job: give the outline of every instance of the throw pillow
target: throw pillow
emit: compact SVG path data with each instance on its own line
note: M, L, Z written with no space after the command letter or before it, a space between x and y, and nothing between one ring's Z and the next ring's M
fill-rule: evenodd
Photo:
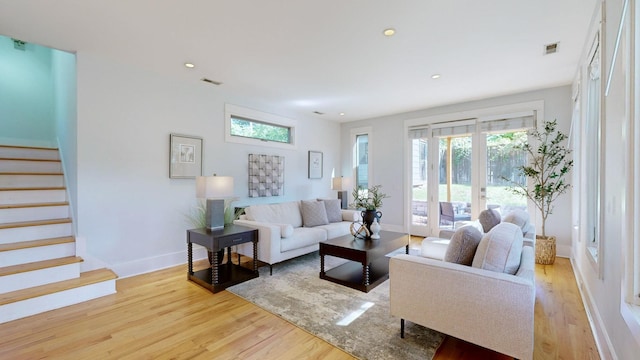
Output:
M529 223L529 214L523 210L517 209L512 211L504 217L503 222L512 223L520 227L523 232L526 230Z
M444 258L444 261L470 266L472 264L476 250L482 238L481 232L475 226L463 226L457 230L452 237L447 248Z
M341 203L340 199L330 199L328 200L321 200L324 204L327 216L328 221L331 223L337 222L341 222L342 220Z
M482 226L484 233L488 233L492 228L501 222L500 212L492 209L487 209L480 212L478 220Z
M511 274L515 274L519 267L523 243L522 231L518 226L511 223L502 222L494 227L490 232L484 235L477 248L476 253L473 259L472 266L475 267L493 271Z
M311 201L302 201L301 204L302 215L303 223L305 227L312 227L320 225L324 225L329 224L325 207L324 203L320 201L313 200Z

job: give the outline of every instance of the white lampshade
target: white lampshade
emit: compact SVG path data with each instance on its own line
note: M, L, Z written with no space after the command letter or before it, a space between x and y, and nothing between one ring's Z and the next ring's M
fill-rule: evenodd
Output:
M332 184L331 189L334 190L343 190L342 185L343 187L343 178L341 177L337 177L332 179Z
M212 176L202 176L196 177L196 198L216 199L232 197L234 194L234 190L233 177L227 176Z

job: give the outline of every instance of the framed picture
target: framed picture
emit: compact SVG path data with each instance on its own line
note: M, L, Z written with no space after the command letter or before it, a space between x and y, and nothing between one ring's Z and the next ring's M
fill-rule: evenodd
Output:
M202 175L203 143L202 137L174 134L170 134L170 153L169 178L194 178Z
M323 175L323 153L318 151L308 151L308 179L321 179Z

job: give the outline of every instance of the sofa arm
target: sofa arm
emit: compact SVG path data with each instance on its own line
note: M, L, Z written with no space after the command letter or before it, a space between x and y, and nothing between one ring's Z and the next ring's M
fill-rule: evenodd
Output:
M530 279L457 264L408 255L397 255L390 259L390 311L392 315L491 349L522 359L531 359L533 352L535 285Z
M272 258L272 254L280 253L281 225L248 220L235 220L234 224L245 226L252 228L258 229L258 260L271 264L275 262ZM253 257L253 251L251 243L238 245L238 252L243 255Z
M361 216L361 212L360 210L346 209L341 209L343 221L347 221L352 222L356 221L361 222L362 220Z

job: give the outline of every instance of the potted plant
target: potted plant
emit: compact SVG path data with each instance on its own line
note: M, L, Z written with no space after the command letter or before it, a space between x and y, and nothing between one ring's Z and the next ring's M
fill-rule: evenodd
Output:
M532 201L540 213L542 221L542 234L536 237L536 262L540 264L552 264L555 259L555 236L546 236L546 222L548 217L553 211L553 202L571 186L565 179L573 166L573 160L568 158L571 151L563 144L568 135L556 130L558 121L544 121L544 126L542 131L536 129L528 131L528 135L537 140L537 144L535 148L527 142L516 146L515 148L526 151L529 161L528 165L518 167L519 173L532 181L533 188L529 189L526 185L519 184L509 179L503 178L513 185L509 188L514 194L523 195Z
M370 226L376 218L379 223L382 213L378 210L382 205L382 200L389 197L387 195L381 192L381 185L375 185L367 189L359 186L354 189L352 195L354 199L353 203L350 206L354 208L363 210L361 214L363 221L368 229L371 230Z

